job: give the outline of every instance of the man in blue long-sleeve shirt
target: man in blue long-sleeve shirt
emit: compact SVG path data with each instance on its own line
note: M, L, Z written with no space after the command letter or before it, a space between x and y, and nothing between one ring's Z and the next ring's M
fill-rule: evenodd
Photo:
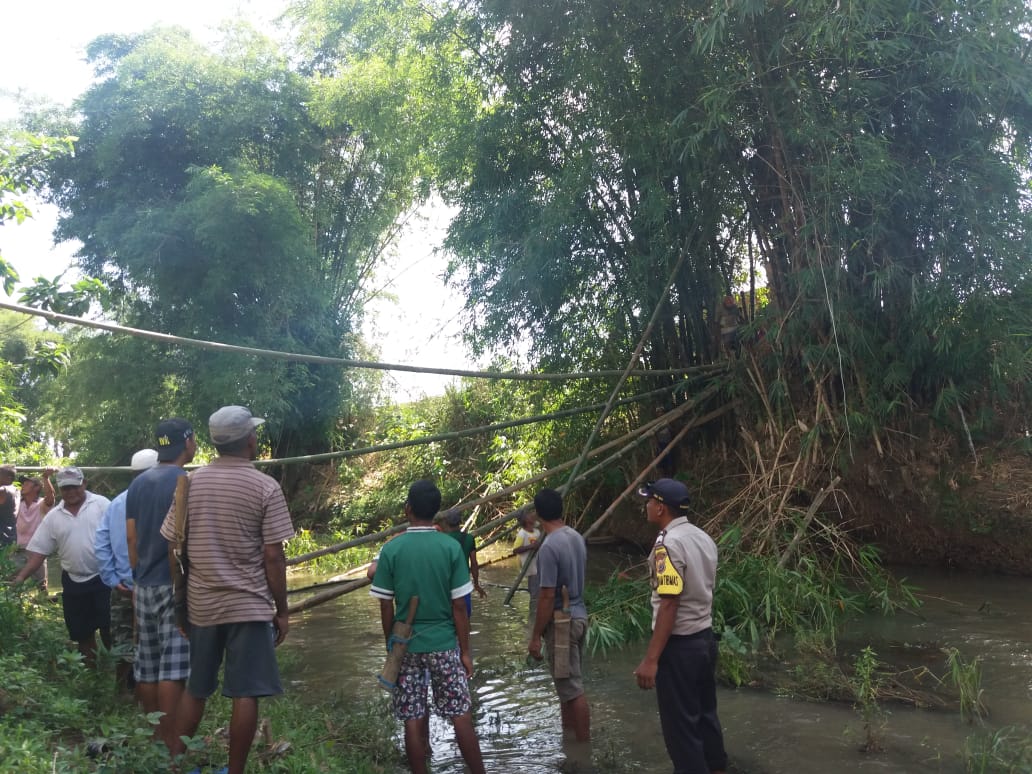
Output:
M116 681L121 690L131 691L130 677L132 673L133 653L133 577L129 559L126 531L126 505L127 489L113 499L104 513L96 533L95 552L101 579L111 590L111 618L112 646L118 657L116 669ZM152 449L144 449L134 454L130 464L131 469L137 473L158 465L158 452Z

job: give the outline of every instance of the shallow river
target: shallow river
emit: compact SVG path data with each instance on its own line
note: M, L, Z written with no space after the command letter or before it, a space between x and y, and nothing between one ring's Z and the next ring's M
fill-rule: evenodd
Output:
M481 579L488 584L488 598L474 601L472 641L477 672L473 680L476 722L488 772L526 774L559 771L567 759L593 758L596 771L670 772L671 768L663 747L653 692L640 692L631 676L645 645L588 658L585 682L592 714L592 750L563 745L559 731L558 707L550 679L543 668L525 666L525 636L528 596L518 592L511 607L502 606L506 585L512 581L517 570L515 560L482 569ZM885 751L875 754L861 754L862 722L849 705L800 701L750 689L721 689L717 699L733 770L753 774L826 774L830 772L965 772L962 752L966 739L976 731L955 712L892 706L879 738ZM1015 725L1032 736L1032 580L906 571L924 604L918 613L860 620L843 632L843 640L859 648L870 643L878 654L938 647L957 647L965 660L981 657L989 729ZM384 661L377 603L362 589L296 617L287 645L300 665L290 671L295 683L290 690L361 697L385 695L374 680ZM464 771L449 725L433 718L433 772L456 773ZM613 567L613 555L590 554L589 566Z

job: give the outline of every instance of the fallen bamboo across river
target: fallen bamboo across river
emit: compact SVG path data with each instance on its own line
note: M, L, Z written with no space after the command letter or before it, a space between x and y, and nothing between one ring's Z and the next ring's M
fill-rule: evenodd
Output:
M339 552L353 547L383 540L406 529L408 524L402 523L380 531L328 546L287 559L287 566L294 566L319 557ZM494 500L505 497L530 485L572 467L577 460L573 459L522 481L481 498L456 505L454 510L465 511ZM717 387L711 387L703 391L697 399L686 403L661 418L654 419L642 426L616 439L594 449L589 456L594 457L622 444L629 439L648 433L660 423L666 422L686 411L698 400L702 399L715 391ZM512 517L505 516L483 526L493 526L503 523ZM472 533L478 535L487 530L481 527Z
M664 415L592 451L589 456L595 456L619 445L618 450L587 470L581 472L573 483L578 483L595 475L623 457L650 437L650 433L657 425L666 423L683 415L714 393L719 388L711 386L691 400ZM407 524L400 524L386 530L312 552L288 560L288 564L298 564L308 559L375 541L379 538L402 532L407 528ZM315 595L291 608L291 612L304 610L348 593L369 584L367 578L350 582L341 582L339 587ZM531 478L486 497L456 506L460 510L465 510L525 487L529 484L572 466L577 460L572 460ZM478 536L520 516L532 507L532 502L492 520L471 531L471 535ZM728 404L689 423L689 427L703 423L733 408L733 404ZM524 575L522 570L507 599L511 597ZM558 488L564 492L571 484L563 484ZM338 586L338 582L332 582L324 585ZM528 566L528 561L522 569Z

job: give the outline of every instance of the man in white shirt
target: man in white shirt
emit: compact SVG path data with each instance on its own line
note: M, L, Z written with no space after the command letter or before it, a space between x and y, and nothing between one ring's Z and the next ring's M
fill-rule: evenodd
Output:
M110 647L110 591L99 576L99 566L95 553L95 536L102 517L110 502L107 498L87 491L82 471L77 467L64 467L56 473L56 480L62 499L44 518L27 546L28 558L25 565L14 577L14 582L22 582L36 571L50 554L57 552L61 563L62 600L65 623L71 639L75 641L88 666L96 666L96 633L99 629L104 647Z

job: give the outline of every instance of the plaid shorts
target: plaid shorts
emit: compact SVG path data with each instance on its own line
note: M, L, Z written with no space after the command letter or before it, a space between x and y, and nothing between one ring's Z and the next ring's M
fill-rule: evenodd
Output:
M428 681L433 690L434 705L438 715L449 719L471 712L472 705L468 682L458 649L448 651L425 653L406 653L403 657L396 688L393 694L393 707L397 718L404 721L428 716L427 689Z
M134 668L136 682L149 683L186 680L189 675L189 642L179 631L175 623L173 590L171 585L135 588L136 615L138 638Z
M133 663L133 638L134 634L133 609L133 597L112 588L111 593L111 626L112 648L119 660L128 663Z

